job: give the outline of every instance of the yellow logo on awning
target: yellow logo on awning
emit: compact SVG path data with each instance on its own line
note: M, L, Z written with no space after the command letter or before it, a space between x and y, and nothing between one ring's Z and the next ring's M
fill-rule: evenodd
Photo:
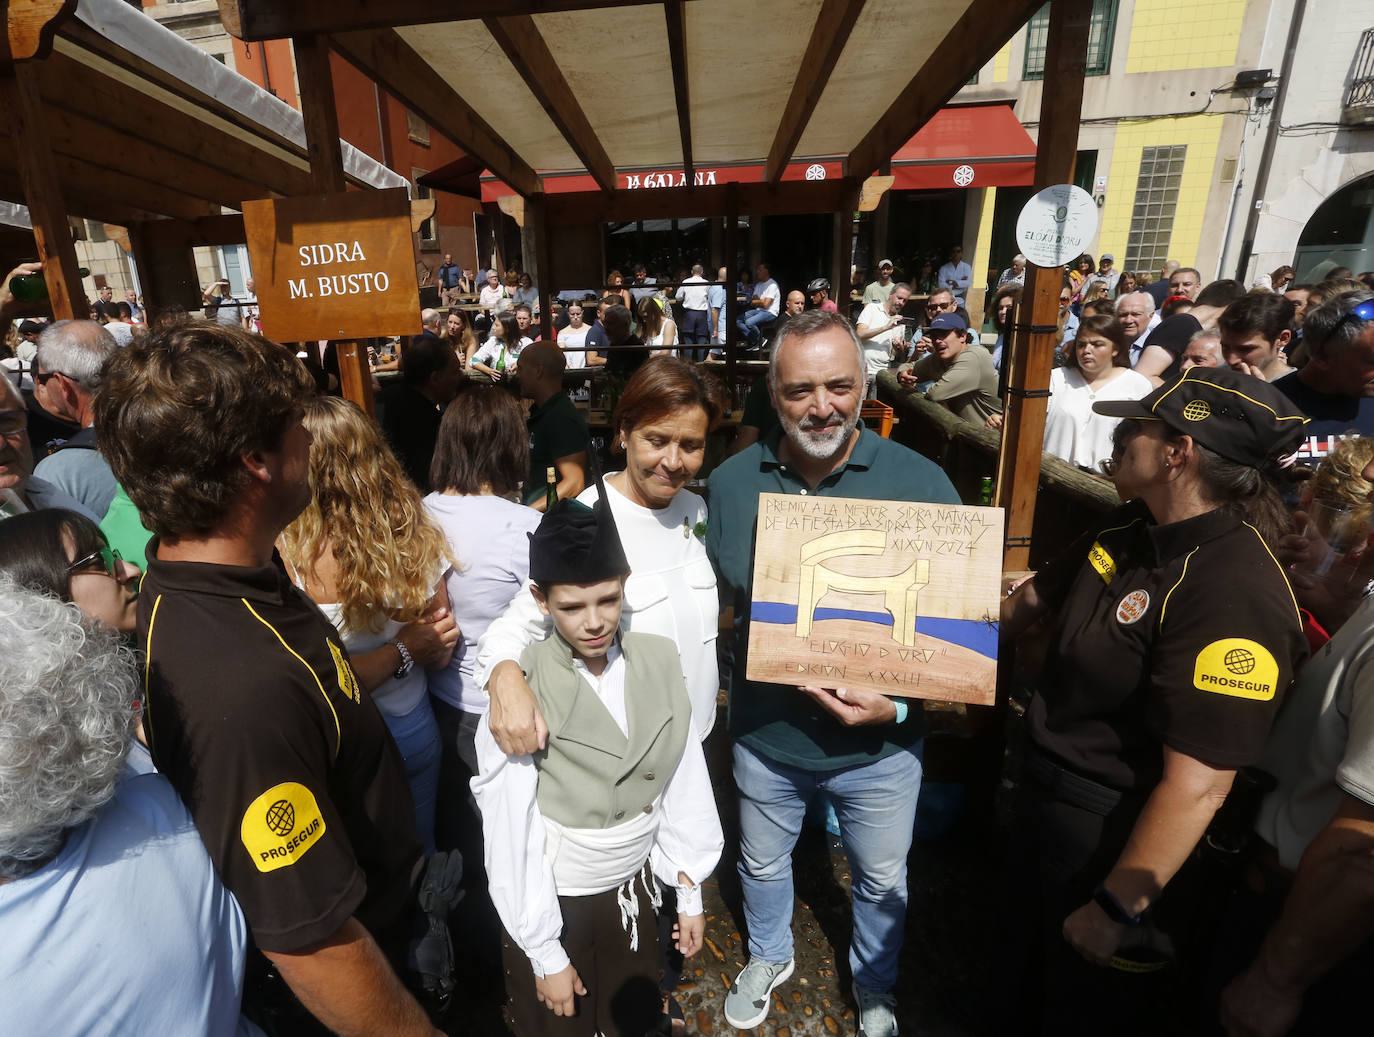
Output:
M1279 668L1272 654L1263 646L1252 640L1240 638L1225 638L1208 645L1197 655L1193 683L1198 690L1263 701L1273 700L1278 690Z
M292 865L303 856L318 842L325 831L326 825L313 793L303 785L293 781L275 785L256 798L245 811L241 824L241 839L258 870L265 873Z
M1115 561L1099 542L1094 542L1088 554L1088 559L1093 568L1097 571L1105 583L1110 584L1115 576L1117 569Z

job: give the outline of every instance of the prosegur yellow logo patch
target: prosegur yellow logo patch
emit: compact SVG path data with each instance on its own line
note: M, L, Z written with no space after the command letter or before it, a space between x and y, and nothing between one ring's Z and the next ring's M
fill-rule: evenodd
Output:
M1199 690L1243 698L1268 701L1274 698L1278 689L1279 668L1272 654L1256 641L1240 638L1225 638L1207 645L1198 655L1195 662L1194 685Z
M1093 568L1097 571L1105 583L1110 584L1116 573L1117 569L1115 561L1099 542L1094 542L1088 554L1088 559Z
M264 873L293 865L317 843L325 832L326 826L313 793L303 785L295 782L286 782L274 786L256 798L245 811L241 824L241 839L259 871Z
M343 654L340 648L332 641L327 641L335 663L337 680L340 690L349 698L356 703L360 703L361 699L358 685L353 671L350 664Z

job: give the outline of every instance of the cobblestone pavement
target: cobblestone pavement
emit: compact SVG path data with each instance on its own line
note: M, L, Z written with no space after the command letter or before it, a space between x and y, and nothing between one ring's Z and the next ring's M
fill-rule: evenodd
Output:
M997 938L992 903L996 877L994 840L966 826L937 838L915 840L909 862L910 901L898 985L898 1018L903 1036L968 1037L992 1032L991 1016L996 976L981 950ZM806 829L794 855L796 901L793 924L797 965L794 975L773 995L773 1010L763 1024L751 1032L766 1037L839 1037L857 1034L856 1010L851 997L847 954L850 932L850 870L837 842L820 830ZM707 918L705 947L687 963L678 995L690 1033L733 1035L738 1032L724 1020L723 1003L730 984L747 960L736 860L737 812L728 741L721 723L707 742L707 755L726 836L725 856L704 889ZM492 1012L472 1005L448 1025L448 1033L498 1036L507 1032ZM929 784L924 801L934 802L949 789ZM918 836L929 820L925 814L918 818Z

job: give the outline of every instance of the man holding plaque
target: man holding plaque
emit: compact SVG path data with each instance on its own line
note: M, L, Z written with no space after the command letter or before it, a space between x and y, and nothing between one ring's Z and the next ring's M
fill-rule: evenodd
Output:
M768 1015L771 992L793 973L791 856L809 802L824 789L834 806L853 873L854 922L850 958L861 1031L867 1037L889 1037L897 1032L893 994L907 902L906 866L922 772L923 719L920 705L862 689L791 687L746 679L758 495L762 492L952 504L961 503L946 475L929 460L864 428L858 419L867 381L862 346L848 319L814 309L791 319L772 353L767 384L782 427L726 462L711 475L707 550L734 609L736 656L731 675L729 725L734 740L734 776L740 792L740 876L748 925L750 960L729 991L725 1007L726 1020L742 1030L759 1025Z

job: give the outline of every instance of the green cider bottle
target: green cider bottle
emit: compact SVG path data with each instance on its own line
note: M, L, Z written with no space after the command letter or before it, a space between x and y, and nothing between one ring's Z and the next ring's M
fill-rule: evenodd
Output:
M17 301L25 303L39 303L48 299L48 291L45 276L41 272L32 274L17 274L9 280L9 288L11 293ZM89 276L90 272L89 268L81 267L78 271L82 278Z
M551 512L557 504L559 499L557 489L557 475L555 467L551 466L546 468L546 493L545 498L546 512Z
M984 476L981 481L979 500L979 506L991 506L993 494L993 479L989 476Z

